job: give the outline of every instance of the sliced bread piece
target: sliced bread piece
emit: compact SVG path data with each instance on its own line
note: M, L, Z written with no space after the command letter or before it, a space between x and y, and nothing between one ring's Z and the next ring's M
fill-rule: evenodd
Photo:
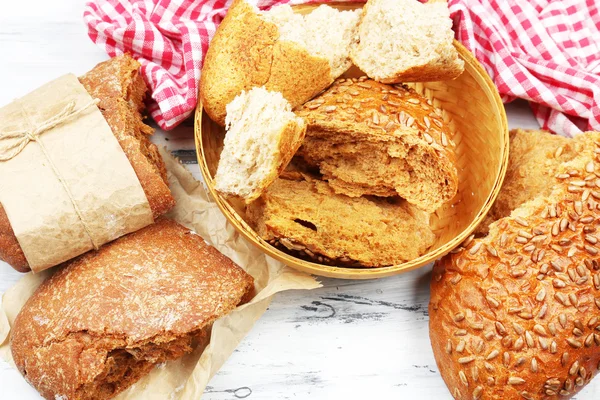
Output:
M227 107L227 133L224 140L224 146L215 178L215 186L218 191L229 196L236 196L244 199L248 202L255 200L278 176L288 164L301 144L306 132L306 125L303 119L296 116L291 110L291 106L280 93L267 91L263 86L242 92Z
M464 63L459 57L453 43L452 21L450 17L446 1L431 0L425 4L415 0L369 0L365 6L359 28L359 42L351 51L352 61L371 78L386 83L433 81L454 79L464 71Z
M305 118L309 125L306 138L298 153L308 164L317 167L335 191L353 197L365 195L388 196L398 195L426 212L433 212L456 194L458 183L453 142L451 140L451 133L441 117L441 112L433 107L430 101L409 88L400 85L390 86L364 78L340 79L327 91L298 110L297 114Z
M286 172L270 186L264 194L247 208L248 221L263 239L287 252L319 263L347 266L374 267L394 265L416 258L422 254L433 244L435 237L428 224L428 214L414 208L405 201L398 198L384 199L367 197L353 198L335 193L325 182L308 178L306 174L290 173Z
M279 91L295 107L302 104L326 88L351 66L349 55L351 46L356 40L360 11L339 11L327 6L322 6L306 16L295 14L289 6L277 6L263 13L244 0L234 0L225 18L219 27L209 47L203 67L200 85L200 95L204 108L211 119L224 126L227 105L241 92L257 86L265 86L268 90Z

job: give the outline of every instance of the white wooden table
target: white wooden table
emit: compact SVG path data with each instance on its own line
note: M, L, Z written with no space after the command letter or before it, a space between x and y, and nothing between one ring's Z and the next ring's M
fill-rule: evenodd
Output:
M430 265L419 270L398 276L374 281L348 281L323 279L324 288L308 292L288 292L277 296L269 309L206 389L205 399L371 399L411 399L424 398L445 400L451 397L440 376L429 344L427 306L429 298ZM0 106L67 72L82 74L107 57L88 38L82 19L83 2L75 0L54 1L40 0L22 0L0 2ZM39 395L23 380L17 371L0 360L0 399L15 400L39 399ZM157 133L154 140L172 150L193 150L192 128L191 120L170 134ZM511 127L536 128L537 124L525 103L516 103L507 107ZM0 292L4 292L21 277L8 266L0 262ZM600 377L576 397L580 400L600 399ZM199 178L198 165L190 164L189 169Z

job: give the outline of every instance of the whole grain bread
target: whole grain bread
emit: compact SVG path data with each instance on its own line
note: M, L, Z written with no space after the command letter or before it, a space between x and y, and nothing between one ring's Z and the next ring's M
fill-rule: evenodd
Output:
M242 92L227 107L227 131L215 178L215 189L227 196L237 196L248 202L255 200L279 175L286 167L303 141L306 130L306 125L303 119L298 117L292 112L290 105L279 92L271 92L261 87Z
M588 194L597 188L597 175L600 171L600 146L595 145L593 150L557 167L555 176L549 177L553 188L549 195L543 195L516 208L509 217L502 218L491 225L488 236L477 239L470 238L459 248L436 264L433 271L429 309L431 342L439 370L455 399L524 399L528 400L567 399L573 396L600 371L600 246L598 232L600 205L597 198ZM600 133L588 133L589 138L600 144Z
M433 212L457 193L458 182L452 136L440 113L431 102L411 89L401 85L390 86L362 77L337 80L333 86L321 95L301 107L296 113L307 120L308 126L305 140L298 153L308 163L318 168L335 192L354 197L363 195L392 196L398 195L425 211Z
M175 203L168 186L165 166L156 146L149 141L149 137L154 131L143 122L142 114L147 87L139 71L140 64L129 55L123 55L101 63L79 79L91 96L100 100L98 106L132 166L141 184L155 218L163 214L173 207ZM4 209L0 203L0 260L5 261L18 271L27 272L30 268L10 224Z
M246 212L248 221L262 238L273 245L296 256L320 263L343 266L376 267L394 265L416 258L422 254L433 244L435 237L429 226L429 216L398 198L385 199L370 197L354 198L334 193L328 184L302 172L286 170L265 192L258 200L248 205Z
M454 34L446 0L430 0L425 3L413 0L369 0L364 7L359 27L359 41L351 50L351 60L371 78L384 83L417 82L446 80L458 77L464 71L464 62L460 59L457 51L453 44Z
M546 196L550 194L555 183L554 177L559 166L563 163L574 159L584 153L591 154L595 148L595 135L586 133L579 135L572 139L557 135L541 130L527 130L515 129L510 132L510 145L509 160L505 180L496 200L486 218L477 229L476 234L486 234L491 223L499 219L510 215L513 210L528 201L532 200L541 195Z
M14 323L11 347L16 366L23 375L46 399L93 400L109 399L130 386L158 364L178 358L192 351L196 341L205 342L210 335L210 327L213 322L250 298L253 290L253 278L197 235L173 221L162 219L155 224L119 239L103 247L97 252L90 252L67 263L38 288L19 313Z
M302 104L326 88L351 65L349 60L350 42L354 40L358 21L358 12L345 11L341 13L326 6L320 31L310 34L301 30L316 25L319 20L297 23L298 14L294 19L290 7L275 8L264 14L244 0L234 0L225 18L218 28L207 52L202 71L200 85L200 96L204 109L212 120L220 124L225 125L226 106L243 91L258 86L264 86L267 90L279 92L295 107ZM331 40L321 51L312 51ZM339 55L340 48L344 54Z

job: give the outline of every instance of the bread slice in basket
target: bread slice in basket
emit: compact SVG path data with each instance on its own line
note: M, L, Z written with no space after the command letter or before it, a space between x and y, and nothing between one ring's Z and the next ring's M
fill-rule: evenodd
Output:
M352 65L349 59L350 45L355 41L358 21L360 11L338 11L328 6L322 5L307 16L296 15L288 5L275 7L264 13L244 0L234 0L225 18L219 27L209 47L203 67L200 85L200 96L205 110L212 120L220 124L225 125L226 106L241 92L256 86L265 86L268 90L279 91L295 107L302 104L326 88Z
M280 93L267 91L263 88L254 88L237 96L227 107L227 131L215 178L215 189L227 196L237 196L249 202L257 198L279 175L286 167L301 144L306 131L306 125L303 119L296 116L291 110L291 106Z
M391 86L363 78L338 79L331 88L299 109L297 114L305 118L309 124L305 140L298 154L308 163L318 168L335 192L354 197L365 195L386 196L400 196L426 212L433 212L456 194L458 182L451 131L443 120L440 111L426 98L402 85Z
M429 226L429 216L399 198L386 199L371 197L354 198L335 193L328 184L303 173L285 171L283 175L272 184L258 200L248 205L247 220L264 240L296 256L320 263L346 266L375 267L394 265L416 258L422 254L433 244L435 237Z
M425 3L414 0L369 0L365 6L359 27L359 43L353 47L351 54L352 61L370 77L385 83L437 81L455 78L463 72L464 64L453 45L452 21L450 17L446 0L431 0Z

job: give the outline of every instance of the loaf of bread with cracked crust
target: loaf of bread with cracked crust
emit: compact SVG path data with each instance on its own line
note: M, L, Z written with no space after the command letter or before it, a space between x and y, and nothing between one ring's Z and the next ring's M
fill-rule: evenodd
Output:
M385 197L398 195L425 211L432 212L454 197L457 191L458 183L454 149L450 130L442 119L441 112L432 105L431 101L405 86L400 85L390 86L363 77L337 80L331 88L299 109L297 113L308 121L306 137L298 153L306 162L318 168L335 192L354 197L372 195Z
M158 364L191 353L197 341L204 342L210 335L210 327L213 322L250 298L253 292L253 278L197 235L173 221L162 219L156 223L104 246L97 252L90 252L66 264L38 288L19 313L14 323L11 344L12 355L19 371L46 399L93 400L109 399L130 386Z
M487 234L489 225L496 220L510 215L511 211L528 201L542 195L549 195L555 183L554 177L557 169L562 163L572 160L585 152L590 153L594 151L593 137L585 133L571 139L541 130L529 130L515 129L510 132L510 144L509 161L505 178L498 196L486 218L477 229L476 234Z
M375 267L394 265L416 258L421 255L434 243L435 237L429 226L429 215L415 208L402 199L365 197L354 198L334 193L328 184L305 173L287 169L263 194L259 199L247 206L247 220L262 238L273 245L295 256L324 264L346 266Z
M488 236L477 239L469 239L460 247L437 263L433 269L429 310L431 343L440 372L455 399L501 399L550 400L571 398L600 371L600 362L600 209L599 199L591 194L598 191L600 170L600 133L587 133L588 137L595 142L592 153L587 153L559 166L551 180L554 187L549 195L538 197L515 209L509 217L502 218L491 225Z
M92 97L100 100L98 106L132 166L146 195L154 217L156 218L171 209L175 203L168 186L165 166L156 146L149 141L149 137L154 131L143 122L142 114L147 87L139 71L140 64L129 55L123 55L101 63L79 79L82 84ZM6 262L18 271L25 272L30 270L28 263L14 233L4 209L0 203L0 260Z
M323 4L307 16L296 15L288 5L277 6L264 13L244 0L234 0L226 16L218 28L207 52L202 71L200 85L200 96L204 109L212 120L220 124L225 125L226 106L243 91L262 85L269 91L281 92L293 107L299 106L326 88L352 65L349 56L351 43L355 41L360 11L339 11Z

